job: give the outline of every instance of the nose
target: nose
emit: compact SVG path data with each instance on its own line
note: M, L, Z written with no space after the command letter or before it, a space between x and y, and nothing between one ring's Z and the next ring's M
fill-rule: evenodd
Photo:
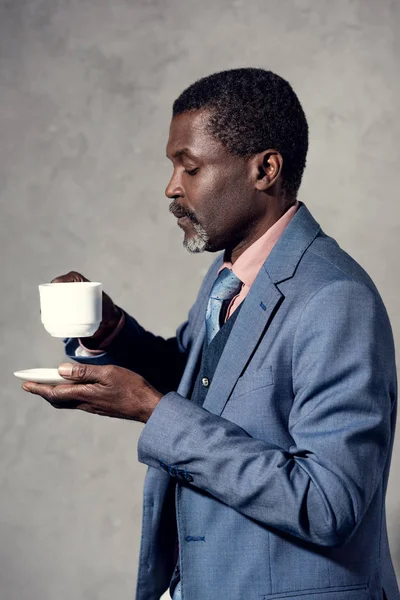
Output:
M185 194L179 177L175 170L165 190L165 194L168 198L172 199L180 197L184 197Z

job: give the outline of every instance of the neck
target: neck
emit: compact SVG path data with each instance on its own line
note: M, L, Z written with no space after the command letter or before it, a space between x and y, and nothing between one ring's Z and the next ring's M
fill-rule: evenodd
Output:
M265 217L260 221L252 225L249 231L246 231L241 241L234 248L226 248L224 258L228 262L234 264L239 257L258 239L280 219L296 202L296 198L294 199L281 202L276 198L277 202L273 204Z

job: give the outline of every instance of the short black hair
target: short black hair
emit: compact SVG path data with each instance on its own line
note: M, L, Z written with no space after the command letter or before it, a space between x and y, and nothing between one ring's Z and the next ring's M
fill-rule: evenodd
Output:
M259 68L238 68L218 72L199 79L183 91L173 104L173 117L188 111L207 109L212 110L207 128L210 134L221 142L230 153L248 158L269 148L276 149L283 157L282 181L285 194L291 198L296 196L305 166L308 147L308 124L300 102L291 86L286 80L270 71Z

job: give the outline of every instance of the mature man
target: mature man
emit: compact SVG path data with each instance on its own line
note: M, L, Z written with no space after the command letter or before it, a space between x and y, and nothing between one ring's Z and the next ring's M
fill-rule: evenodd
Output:
M297 196L305 164L308 144L308 124L296 94L285 80L267 70L230 69L196 81L174 103L167 152L175 170L165 192L172 201L170 208L184 232L184 246L191 252L221 252L209 269L186 321L177 329L176 337L165 340L147 331L105 295L103 325L92 339L65 339L67 355L87 367L59 368L63 375L83 383L54 387L30 383L23 386L57 406L145 422L138 444L138 459L149 466L144 489L143 527L136 599L155 600L169 587L174 599L199 600L317 600L400 599L388 545L385 512L385 498L395 429L397 389L393 336L385 307L369 275L325 233ZM72 272L56 281L84 279L80 274Z

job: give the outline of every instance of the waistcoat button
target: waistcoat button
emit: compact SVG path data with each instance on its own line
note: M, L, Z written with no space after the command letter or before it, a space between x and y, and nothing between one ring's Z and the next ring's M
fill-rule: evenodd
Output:
M209 379L207 377L203 377L202 380L202 384L204 387L208 387L209 385Z

